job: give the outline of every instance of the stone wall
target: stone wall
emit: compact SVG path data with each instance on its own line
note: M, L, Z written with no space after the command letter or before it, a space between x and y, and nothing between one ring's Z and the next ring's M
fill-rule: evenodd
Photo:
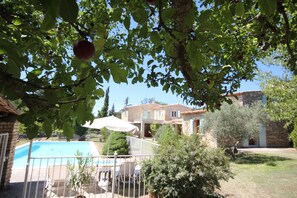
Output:
M6 155L7 159L4 165L2 176L0 184L0 188L5 188L9 184L12 171L13 162L15 150L15 148L17 140L17 136L19 127L19 123L16 120L16 116L11 114L9 114L5 117L0 117L0 134L8 133L9 135L7 146Z
M267 147L289 147L289 137L287 129L284 128L284 123L282 122L270 122L266 124L266 135Z
M252 91L254 92L249 92L243 93L242 101L243 105L250 105L255 102L260 101L261 103L262 99L262 94L263 96L262 92L258 91Z
M248 92L242 92L236 93L230 96L231 100L232 98L233 103L239 104L241 106L245 105L249 105L253 103L258 101L262 101L262 95L263 95L261 91L250 91Z

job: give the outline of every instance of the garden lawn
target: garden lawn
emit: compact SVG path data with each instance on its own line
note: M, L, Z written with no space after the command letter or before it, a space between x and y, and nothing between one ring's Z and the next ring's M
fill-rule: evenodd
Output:
M234 174L234 179L231 179L227 182L221 182L222 189L219 193L223 195L227 198L249 198L253 197L260 198L297 198L297 150L285 149L284 152L257 153L240 153L235 161L231 163L231 168ZM285 151L291 151L289 153Z

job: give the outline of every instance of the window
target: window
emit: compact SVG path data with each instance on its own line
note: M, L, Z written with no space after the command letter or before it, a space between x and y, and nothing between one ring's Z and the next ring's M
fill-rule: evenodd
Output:
M205 135L205 132L203 128L203 123L204 119L202 118L201 117L199 124L199 131L202 136Z
M180 111L171 111L171 117L178 117L179 119L180 115Z
M171 113L171 117L177 117L177 111L172 111Z
M143 111L143 119L147 119L148 117L148 112L147 111Z
M154 111L154 119L157 120L161 120L162 118L162 111L161 110L158 110Z

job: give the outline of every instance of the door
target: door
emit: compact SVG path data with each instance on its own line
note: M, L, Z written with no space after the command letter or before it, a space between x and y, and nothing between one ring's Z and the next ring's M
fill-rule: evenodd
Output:
M8 133L4 133L6 134L0 134L0 185L1 183L3 170L5 161L6 161L6 153L8 138Z

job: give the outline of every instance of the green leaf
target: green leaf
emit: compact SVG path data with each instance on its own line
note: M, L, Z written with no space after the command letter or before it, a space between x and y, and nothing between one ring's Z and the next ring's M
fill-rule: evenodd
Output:
M33 115L31 114L33 113L24 113L20 115L19 115L17 119L20 121L18 122L25 123L27 125L33 124L35 121L35 119Z
M64 117L71 111L72 107L70 104L64 104L60 106L60 110L59 113L60 117L64 118L62 117Z
M170 87L170 85L171 84L167 83L163 86L162 90L166 91L167 93Z
M46 31L54 27L54 26L56 22L56 17L58 17L59 9L60 5L60 1L58 0L53 0L49 1L43 1L43 4L45 8L45 14L44 19L41 25L41 29Z
M77 4L76 1L77 0L61 0L60 5L59 13L63 20L67 21L68 22L72 23L76 22L77 16L78 18L78 13L79 9Z
M74 128L72 127L71 123L67 122L64 122L63 125L63 132L67 139L68 140L70 140L73 136L74 132Z
M98 96L99 97L103 97L104 95L105 94L103 89L100 88L94 91L94 95Z
M148 28L146 24L145 25L144 24L140 30L140 32L139 36L143 38L147 38L148 34Z
M195 13L196 15L194 7L191 9L190 9L185 17L185 25L189 27L192 27L195 20Z
M111 17L113 20L114 21L120 21L121 19L122 12L122 8L116 8L112 13Z
M38 133L38 129L39 127L37 125L33 124L28 126L27 125L26 131L27 137L31 140L35 137L36 137Z
M196 42L190 42L186 47L186 49L189 55L189 60L192 67L201 70L202 67L204 63L204 59L203 55L199 52L196 50L199 49L199 44Z
M49 138L51 136L52 130L52 125L49 119L45 119L42 126L43 131L46 133L47 138Z
M15 19L14 21L13 19L13 24L16 26L18 26L22 24L21 20L19 19Z
M128 16L126 16L124 20L124 25L127 30L131 29L130 28L130 17Z
M151 65L154 61L155 60L149 60L147 63L147 65Z
M117 64L109 64L109 66L111 74L113 77L115 83L119 83L123 82L127 83L128 81L127 82L128 71L119 67Z
M1 39L0 40L0 54L5 54L11 58L18 64L20 59L20 56L18 52L16 51L17 49L16 45L8 41Z
M84 121L87 119L85 119L87 115L88 112L86 111L87 107L86 109L86 104L81 102L79 103L78 103L76 111L77 117L78 115L78 119L79 123L80 121Z
M271 15L275 14L277 7L277 0L258 0L258 4L261 12L267 15Z
M91 93L95 88L96 90L96 83L95 79L92 78L92 77L88 77L90 78L87 78L84 84L84 89L85 93L88 93L86 94Z
M147 11L143 8L138 8L133 12L131 13L134 20L136 22L140 24L143 24L147 22L148 15Z
M123 58L130 57L128 56L132 53L131 52L130 50L120 49L114 49L110 51L110 54L115 57L118 58Z
M13 77L19 78L20 74L20 68L18 64L17 65L13 59L9 59L7 64L8 70L7 69L8 73L12 74Z
M212 50L216 52L221 51L222 48L221 47L219 43L215 42L209 42L209 46Z
M152 41L155 45L156 47L160 46L161 42L161 39L159 33L156 31L154 31L150 33L150 37Z
M176 10L171 7L164 9L162 12L163 19L171 19L173 16L175 12L175 11Z
M240 2L237 3L235 9L235 14L238 16L243 16L245 12L244 3L240 1Z
M167 42L164 47L164 49L167 55L172 56L174 55L174 40L173 39L168 41Z
M204 22L208 20L211 16L212 12L209 10L203 10L199 13L201 13L199 17L199 21L202 22Z

